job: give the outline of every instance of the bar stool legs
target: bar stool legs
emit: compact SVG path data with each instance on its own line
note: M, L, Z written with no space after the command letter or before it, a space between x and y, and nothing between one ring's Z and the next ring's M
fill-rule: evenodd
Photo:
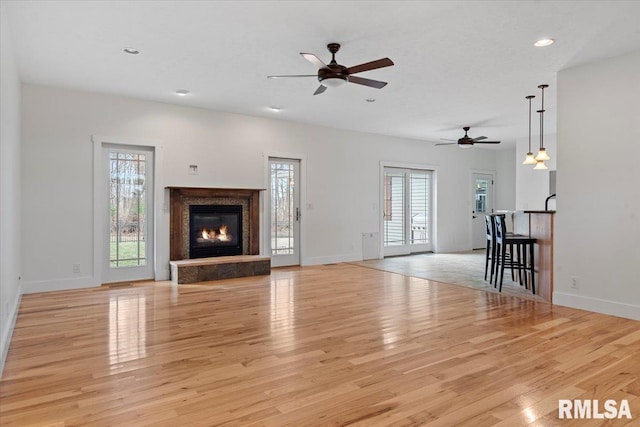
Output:
M528 288L529 281L527 276L530 275L531 289L535 295L535 271L534 246L536 239L525 236L517 235L513 235L507 236L505 224L501 217L497 216L494 218L495 224L495 236L494 243L496 247L496 285L499 281L499 291L501 292L504 279L504 271L505 267L510 267L512 271L512 280L515 280L514 269L518 269L518 280ZM507 244L509 247L509 255L507 252ZM529 259L527 259L527 253L528 251Z

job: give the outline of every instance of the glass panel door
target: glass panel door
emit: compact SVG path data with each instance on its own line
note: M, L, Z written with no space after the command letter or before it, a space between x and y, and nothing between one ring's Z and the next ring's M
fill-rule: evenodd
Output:
M472 218L472 249L478 249L485 248L486 244L486 235L485 216L491 214L493 211L492 191L493 187L493 174L472 173L472 180L473 207Z
M431 171L423 170L384 168L383 201L383 243L385 256L401 255L432 250L431 237L432 233L431 194Z
M103 148L107 162L108 196L108 245L105 275L105 282L149 279L153 278L153 208L153 155L152 151L133 150L122 147L107 145Z
M384 183L384 194L383 198L384 202L383 214L384 230L384 247L397 246L403 246L406 244L405 221L405 172L401 170L385 168Z
M273 267L292 265L300 265L299 241L300 235L300 222L301 214L300 209L299 176L300 160L270 158L269 163L270 191L270 227L271 263Z
M410 195L411 221L410 238L409 242L412 246L411 252L432 251L431 242L431 171L410 170L410 182L411 188Z

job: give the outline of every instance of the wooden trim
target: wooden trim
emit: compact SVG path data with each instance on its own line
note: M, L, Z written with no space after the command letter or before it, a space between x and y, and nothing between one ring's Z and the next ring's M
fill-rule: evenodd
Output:
M263 189L241 189L209 188L187 187L166 187L170 192L170 260L174 261L183 259L182 255L183 203L185 198L210 198L214 197L235 198L248 201L249 209L249 245L248 249L249 255L258 255L260 244L259 197L261 191L266 191Z

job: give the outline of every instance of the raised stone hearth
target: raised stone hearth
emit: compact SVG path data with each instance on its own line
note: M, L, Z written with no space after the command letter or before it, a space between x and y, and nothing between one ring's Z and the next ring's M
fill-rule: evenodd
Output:
M270 257L257 255L239 255L237 256L215 257L188 260L170 261L172 282L179 284L187 284L224 279L270 274Z
M195 282L257 275L270 274L270 257L259 256L259 196L262 189L234 189L179 187L167 187L170 191L170 264L172 280L177 283L197 283ZM190 254L190 206L212 205L241 208L242 212L241 218L242 254L230 256L215 256L207 258L197 258L197 254Z

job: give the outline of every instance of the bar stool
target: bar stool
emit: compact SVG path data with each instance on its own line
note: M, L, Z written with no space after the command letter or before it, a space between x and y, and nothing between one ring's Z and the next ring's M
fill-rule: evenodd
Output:
M494 241L495 227L494 221L492 215L485 215L486 235L486 248L485 265L484 280L487 281L487 276L489 269L489 261L491 261L490 277L489 282L492 283L495 269L496 250L496 246Z
M497 266L496 268L497 255L495 239L495 222L494 217L499 216L505 219L505 214L491 214L485 216L486 236L486 245L485 268L485 273L484 280L487 280L487 275L489 271L488 265L490 260L491 262L490 278L489 281L492 285L495 271L496 273ZM513 233L506 232L507 237L508 236ZM511 253L506 253L507 257L509 257ZM512 280L514 273L512 269ZM497 287L497 281L494 287Z
M519 274L520 282L525 284L525 287L528 288L527 272L530 276L530 280L532 293L535 294L534 247L537 239L521 235L507 235L505 221L501 216L494 216L495 226L496 266L496 285L499 280L499 291L501 292L503 283L505 266L512 268L512 279L513 277L513 270L518 270ZM510 246L510 253L506 253L507 246ZM524 283L521 277L524 271ZM529 260L526 256L529 255Z

